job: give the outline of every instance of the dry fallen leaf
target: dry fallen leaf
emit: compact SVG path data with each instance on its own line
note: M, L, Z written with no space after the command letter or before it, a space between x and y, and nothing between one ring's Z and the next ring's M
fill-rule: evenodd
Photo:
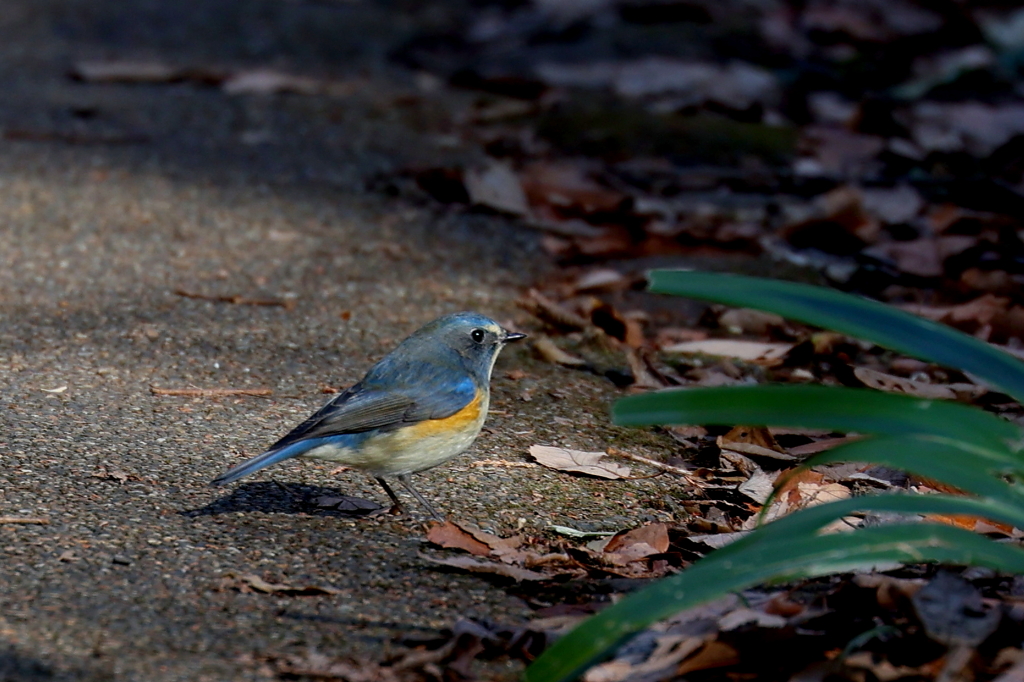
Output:
M546 361L570 367L582 367L588 365L587 361L580 357L567 352L558 347L550 338L543 336L539 336L536 338L532 339L532 345Z
M444 524L434 523L428 531L427 539L434 543L447 548L459 548L479 556L492 555L496 557L508 556L516 551L523 543L523 537L503 538L470 525L458 524L449 521Z
M774 483L775 477L765 472L761 469L757 469L750 477L749 479L738 486L737 491L747 496L759 504L764 504L768 499L774 489Z
M864 250L863 254L893 262L900 271L919 277L928 278L936 278L943 274L943 258L940 252L938 239L927 237L909 241L896 241L879 244Z
M679 665L676 672L679 677L691 672L706 670L734 665L740 662L739 654L735 649L727 644L717 641L711 641L695 655L689 658Z
M258 68L233 74L225 80L221 86L225 93L232 95L250 94L265 95L287 92L308 95L324 93L341 94L333 91L341 85L315 78L290 74L266 68ZM349 83L347 87L354 89Z
M694 341L702 341L708 339L708 334L705 330L674 327L666 327L657 330L655 335L654 346L660 350L665 350L665 349L682 343Z
M932 580L912 595L911 602L924 630L931 639L950 647L961 645L976 647L997 629L1003 612L998 605L985 599L980 590L962 577L946 571L940 571Z
M626 200L626 196L621 192L603 186L588 177L586 168L578 162L537 162L526 166L522 172L522 186L532 205L537 206L546 204L556 209L566 210L571 208L574 212L587 214L615 210Z
M547 62L536 66L536 73L543 81L556 86L599 88L611 87L620 95L633 98L661 95L673 96L673 102L677 107L698 105L711 101L742 111L759 102L770 104L778 99L779 84L771 73L753 65L737 61L726 65L660 57L648 57L628 61L570 64Z
M718 439L719 447L741 451L735 445L754 445L780 453L786 452L777 442L772 432L768 427L750 426L741 425L732 428Z
M991 324L996 317L1006 312L1010 303L1010 299L989 294L985 294L973 300L960 304L949 306L929 306L917 304L907 304L898 306L902 309L929 319L940 321L960 329L969 329Z
M792 348L794 344L761 342L729 339L708 339L679 343L663 348L664 352L687 354L699 354L726 357L753 362L759 361L771 364L780 362Z
M688 536L687 540L704 544L713 549L719 549L748 535L752 531L748 530L739 530L741 531L706 534L696 534Z
M588 329L591 325L590 320L569 309L564 305L549 298L535 289L530 289L527 296L516 301L517 305L525 309L546 322L565 329Z
M628 288L633 280L616 270L609 268L598 268L582 274L572 285L574 292L615 291Z
M790 453L799 458L807 457L856 440L860 440L861 436L852 435L854 436L846 436L830 438L826 438L801 445L789 448Z
M668 376L654 365L651 354L645 352L641 349L631 347L627 348L626 357L634 382L632 387L638 389L659 389L674 385L678 385L684 382L677 376L673 382Z
M544 580L550 577L546 574L517 567L503 563L490 561L485 561L466 556L448 557L434 557L421 553L417 556L432 563L476 573L494 574L510 578L518 582Z
M469 533L450 521L446 521L444 524L434 523L429 527L427 534L427 540L442 547L461 549L478 556L488 556L492 549L486 544L476 539Z
M977 157L986 157L1016 135L1024 133L1024 105L1019 104L991 105L979 102L954 102L946 103L923 101L914 106L908 116L914 142L925 151L954 152L964 151Z
M523 545L523 536L514 536L510 538L504 538L476 527L465 524L455 524L462 530L470 535L476 541L483 544L489 548L494 556L502 556L511 553Z
M721 449L719 459L719 471L722 473L730 473L733 471L737 471L744 476L748 477L753 475L762 468L756 462L745 455L736 451L728 449Z
M886 140L879 136L853 132L845 129L822 126L806 126L801 132L801 145L809 154L797 160L796 170L805 175L818 175L829 174L853 176L871 168L875 162L876 157L885 149Z
M985 388L977 385L964 383L948 384L936 384L899 377L863 367L854 368L854 374L865 386L883 391L903 393L923 398L953 400L975 398L987 392Z
M666 634L656 638L656 647L643 662L638 664L627 658L616 659L592 667L584 674L583 682L627 682L632 679L666 679L657 673L667 671L700 648L709 640L712 635L691 636L686 634Z
M750 625L765 628L781 628L787 624L787 619L781 616L767 613L758 609L744 608L738 608L719 619L718 624L720 630L724 632L737 629L743 626Z
M800 17L805 29L830 33L841 33L859 41L887 42L902 36L920 35L938 30L944 24L941 15L924 7L902 1L897 2L810 2Z
M723 450L729 450L747 455L767 457L787 461L798 459L785 451L775 440L768 428L762 427L738 426L716 439L716 444Z
M796 502L792 501L793 491L790 492L790 507L794 509L809 507L850 498L851 493L848 487L838 483L831 483L819 484L807 482L802 482L797 485L797 491L800 499Z
M530 211L525 192L515 171L508 164L496 162L484 169L468 169L464 175L464 185L472 204L485 206L503 212L522 216L527 215Z
M617 464L611 461L605 461L607 457L606 453L600 452L587 452L556 447L537 445L532 445L528 452L541 464L547 467L562 471L576 472L613 480L630 476L630 467Z
M669 547L668 528L666 524L655 523L625 532L621 532L612 537L604 547L605 559L614 564L621 565L642 559L653 554L665 553Z
M888 224L896 224L909 222L919 214L925 206L925 202L919 193L909 185L902 184L892 188L861 188L864 210Z
M849 488L839 483L825 482L825 477L822 473L811 470L792 470L778 474L773 482L778 488L774 503L763 516L755 515L746 519L741 526L741 530L753 530L762 523L769 522L803 508L849 498L851 494ZM840 519L825 527L822 532L833 532L850 529L850 520ZM749 491L743 491L751 497L763 493L765 488L759 480Z
M725 310L718 318L718 324L735 334L746 334L763 335L767 334L773 329L782 329L785 325L785 320L780 315L763 311L745 308Z

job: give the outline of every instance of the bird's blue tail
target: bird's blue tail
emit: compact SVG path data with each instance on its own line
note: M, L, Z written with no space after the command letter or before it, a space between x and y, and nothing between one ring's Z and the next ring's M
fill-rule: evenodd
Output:
M324 439L309 439L299 441L278 449L268 451L235 467L211 481L211 485L219 486L230 483L261 469L279 462L302 454L320 445Z

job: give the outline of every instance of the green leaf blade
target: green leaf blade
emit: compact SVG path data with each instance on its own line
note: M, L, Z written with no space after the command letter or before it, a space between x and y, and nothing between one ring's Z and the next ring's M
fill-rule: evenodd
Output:
M788 538L800 535L814 535L836 520L862 512L880 512L915 517L932 514L950 516L975 516L1015 525L1021 514L1022 509L998 500L942 494L925 495L893 493L861 496L810 507L789 515L761 527L740 541L716 550L716 554L728 554L741 551L749 545L761 542L771 542L773 538Z
M771 581L800 579L881 564L935 562L984 566L1008 573L1024 573L1024 550L952 526L918 522L868 527L845 533L827 533L858 512L886 512L908 521L932 515L962 515L985 518L1019 527L1024 520L1024 462L1022 428L984 411L958 404L864 390L810 386L752 386L673 390L621 399L613 410L617 425L691 424L734 424L795 426L868 434L864 439L816 456L807 464L849 460L883 463L947 482L971 496L890 494L859 497L808 508L780 519L715 552L683 572L627 598L576 628L535 661L525 674L528 682L561 682L574 677L630 635L674 613L734 591ZM654 271L650 290L774 312L789 318L866 339L899 352L969 372L1020 399L1024 396L1024 363L994 347L945 326L866 299L806 285L715 273Z
M882 465L906 471L945 483L967 493L996 500L1019 510L1019 516L1011 523L1024 529L1024 487L1014 483L1009 483L1001 478L1010 471L1019 479L1024 471L1024 460L1005 451L992 451L973 444L926 436L915 435L904 437L877 437L854 441L820 453L805 461L801 468L841 462L864 462Z
M703 388L675 389L625 397L613 406L613 419L617 425L640 426L660 424L733 424L798 427L886 435L929 434L966 442L978 442L995 449L1007 450L1008 443L1021 441L1021 430L1009 422L975 408L947 401L920 399L905 395L870 390L810 385L765 385Z
M980 340L943 325L871 300L820 287L797 283L721 273L655 270L650 273L650 291L688 297L734 306L754 308L773 312L787 318L868 340L892 350L942 365L967 371L1003 390L1018 400L1024 400L1024 362Z
M746 544L736 553L716 552L677 575L667 578L603 611L585 622L553 645L527 669L526 682L563 682L574 678L625 638L666 617L709 600L771 580L808 578L880 563L905 562L936 562L981 565L1010 573L1024 571L1024 551L1014 547L1000 545L961 529L931 524L911 526L900 525L863 529L853 533L824 536L775 536L768 542ZM754 538L750 537L733 544L738 545Z

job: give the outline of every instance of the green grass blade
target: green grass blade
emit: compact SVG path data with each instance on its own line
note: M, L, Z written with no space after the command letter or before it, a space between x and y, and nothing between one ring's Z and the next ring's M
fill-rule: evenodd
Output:
M947 401L920 399L905 395L871 390L811 385L765 385L683 389L674 389L626 397L616 402L613 408L614 422L619 425L637 426L663 424L733 424L820 428L846 432L887 435L930 434L959 441L976 442L994 450L1003 449L1021 439L1021 429L1007 421L976 408Z
M903 562L936 562L979 565L1010 573L1024 572L1024 551L1012 546L1000 545L978 535L952 527L932 524L870 527L853 533L822 536L773 536L770 542L761 542L730 553L719 550L681 573L665 579L605 610L588 620L558 641L529 667L525 675L526 682L562 682L572 679L632 634L677 612L766 581L805 578L882 563Z
M1024 487L1006 482L1001 476L1011 472L1019 478L1024 471L1024 460L1016 457L1007 457L1006 451L991 451L975 444L949 440L928 436L919 435L903 437L875 437L849 443L818 454L805 461L800 469L838 462L869 462L907 471L948 484L968 493L1001 501L1020 508L1021 518L1014 524L1024 529Z
M762 527L741 540L716 551L715 555L731 553L749 544L769 541L776 537L782 538L803 537L813 535L832 522L859 512L882 512L912 516L929 514L977 516L1015 525L1020 518L1021 510L1013 505L997 500L942 494L923 495L894 493L890 494L860 496L807 508L779 519Z
M899 310L878 302L825 288L790 282L719 273L655 270L650 273L650 291L688 297L730 305L770 311L791 319L871 341L881 346L922 359L969 372L1003 390L1020 401L1024 401L1024 362L984 342L943 325Z

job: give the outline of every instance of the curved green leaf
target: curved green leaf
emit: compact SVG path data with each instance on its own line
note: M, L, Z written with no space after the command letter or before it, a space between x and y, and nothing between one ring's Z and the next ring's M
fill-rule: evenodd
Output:
M1003 390L1018 400L1024 401L1024 362L980 340L938 323L908 313L879 302L825 288L791 282L720 273L685 271L655 270L650 273L650 291L688 297L730 305L770 311L785 317L871 341L881 346L912 356L969 372Z
M934 524L878 526L849 533L822 536L777 534L749 543L760 531L708 556L681 573L665 579L603 611L560 639L527 669L525 677L528 682L561 682L572 679L632 634L675 613L715 598L771 580L790 580L818 576L882 563L901 562L937 562L979 565L1010 573L1024 572L1024 551L1014 547L998 544L968 531Z
M1024 487L1006 482L1002 477L1011 472L1019 478L1024 471L1024 461L1015 457L1007 462L1002 452L988 450L974 444L923 435L902 437L874 437L848 443L817 454L804 462L798 470L824 464L839 462L869 462L907 471L948 484L968 493L1001 501L1019 508L1021 517L1013 524L1024 529Z
M1010 524L1020 516L1020 509L995 500L942 494L925 495L894 493L861 496L806 508L762 526L742 539L715 551L712 556L727 557L732 554L744 552L754 545L784 541L797 537L816 537L821 530L838 520L866 512L882 512L917 519L927 514L976 516ZM856 537L855 533L845 535Z
M734 424L821 428L838 431L888 435L928 434L959 441L979 443L990 449L1004 451L1008 457L1014 457L1008 443L1017 444L1022 435L1019 428L1007 421L976 408L948 401L920 399L905 395L872 390L810 385L764 385L682 389L674 389L625 397L613 406L613 419L616 424L634 426L664 424Z
M711 554L680 574L661 581L588 620L542 655L526 672L529 682L557 682L574 676L631 634L677 611L762 582L815 576L874 564L929 561L981 565L1012 573L1024 572L1024 551L954 527L931 524L903 524L859 529L850 533L822 534L828 524L863 510L909 515L932 514L972 515L1019 526L1024 522L1024 493L1019 485L1001 479L1008 474L1020 477L1024 469L1022 433L1018 427L983 411L951 403L869 391L811 386L761 386L667 391L622 399L614 408L615 422L626 426L670 423L780 425L819 428L876 435L814 457L808 464L845 460L878 462L942 480L979 497L943 495L871 495L813 507L778 520ZM1024 363L980 341L939 324L903 312L880 303L821 288L786 282L712 273L656 271L651 274L651 290L760 309L872 341L897 351L970 372L1020 399L1024 396Z
M1015 525L1022 511L1014 505L997 500L941 494L924 495L895 493L861 496L810 507L784 517L761 527L740 541L717 550L714 555L727 554L741 550L748 545L771 541L775 537L785 538L814 535L835 521L862 512L882 512L913 517L927 514L976 516Z

